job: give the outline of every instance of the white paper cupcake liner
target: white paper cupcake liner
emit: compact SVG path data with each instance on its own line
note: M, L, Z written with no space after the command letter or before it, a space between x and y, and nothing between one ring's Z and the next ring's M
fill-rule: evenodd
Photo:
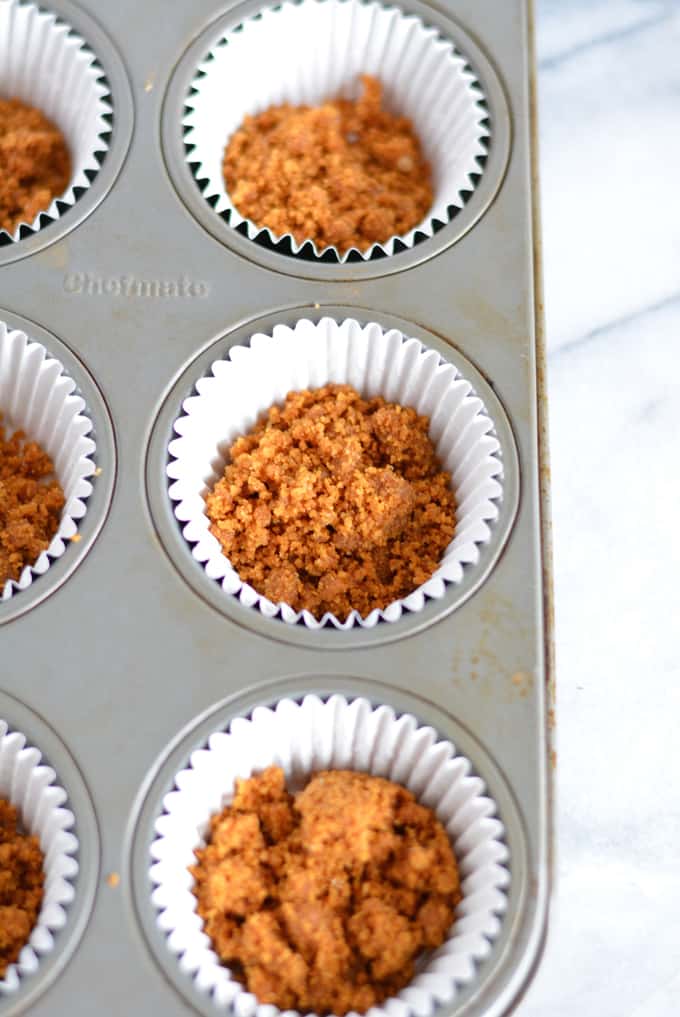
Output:
M15 731L10 731L6 722L0 718L0 796L17 807L24 832L38 836L44 856L44 895L37 921L17 961L8 968L4 978L0 980L0 996L13 994L19 988L21 978L34 973L38 968L40 959L55 947L55 935L65 924L68 905L73 901L75 894L73 882L78 872L78 863L75 857L78 850L78 840L71 830L75 822L73 813L63 806L67 799L67 792L56 783L56 775L53 769L41 763L41 752L36 748L27 746L25 735Z
M434 233L439 225L449 221L475 187L487 155L488 125L483 93L464 56L435 29L394 7L354 0L305 0L301 3L284 2L280 7L268 9L217 39L197 71L185 104L188 111L184 118L186 158L206 199L233 228L241 227L250 239L264 238L274 246L284 242L296 255L305 247L317 257L331 251L338 261L393 254ZM360 74L371 74L383 83L386 108L410 117L432 170L434 201L428 214L412 231L360 252L355 249L341 254L333 247L319 248L311 241L299 243L289 233L281 237L243 217L229 199L221 169L226 142L246 117L283 103L313 105L338 97L356 98L361 91Z
M506 890L510 879L503 825L481 779L473 774L470 761L457 753L451 742L440 740L434 728L421 726L411 714L398 716L385 704L375 708L361 697L350 702L337 694L324 701L311 694L299 702L283 699L273 709L257 707L249 719L233 719L228 731L212 734L206 747L192 753L188 766L175 777L175 788L163 800L164 813L156 820L150 872L158 925L184 973L222 1009L231 1008L240 1017L272 1017L279 1011L273 1006L259 1004L218 960L197 911L189 866L195 863L194 851L204 845L210 818L232 801L235 778L246 778L272 764L283 767L289 788L301 788L312 773L326 769L353 769L389 779L407 787L421 803L433 809L449 835L458 863L463 897L447 939L440 948L422 957L415 978L397 996L368 1011L369 1017L430 1017L437 1005L452 1002L461 986L475 979L478 963L488 955L507 904Z
M88 478L96 472L93 457L96 445L89 435L93 427L92 421L84 414L85 401L75 393L76 383L65 374L62 364L50 356L43 345L30 339L21 331L11 330L0 320L0 411L7 436L18 430L24 431L28 440L35 440L52 459L56 477L64 490L65 502L59 527L49 546L34 563L25 566L18 581L8 580L0 589L0 601L8 600L19 591L27 589L36 576L46 573L52 561L63 555L70 540L77 532L77 522L86 512L86 500L93 490Z
M3 0L0 4L0 97L18 99L37 108L53 121L65 137L71 155L72 173L68 188L30 223L22 223L11 233L0 228L0 244L17 241L60 217L91 184L108 149L111 107L108 100L109 90L101 67L83 39L57 16L23 0Z
M420 611L428 598L442 598L448 585L462 581L465 567L478 562L480 546L490 539L490 524L497 518L502 494L502 463L492 421L470 384L436 353L395 329L385 331L375 322L363 326L351 318L339 323L327 317L317 323L302 318L293 328L277 324L272 335L254 334L248 347L234 346L226 359L213 362L210 375L196 382L196 395L187 398L173 428L179 437L169 442L169 494L194 558L203 564L207 575L221 584L225 594L236 596L244 606L257 609L267 617L277 616L289 625L301 621L313 630L327 623L341 629L398 621L404 611ZM386 400L414 408L430 418L430 434L444 469L450 472L456 499L456 532L432 578L405 597L363 617L355 610L344 619L328 613L318 620L308 611L297 612L289 604L273 603L240 579L212 533L205 509L205 497L223 473L228 451L236 438L250 431L260 416L274 403L282 403L288 392L321 387L329 382L350 384L366 398L382 395Z

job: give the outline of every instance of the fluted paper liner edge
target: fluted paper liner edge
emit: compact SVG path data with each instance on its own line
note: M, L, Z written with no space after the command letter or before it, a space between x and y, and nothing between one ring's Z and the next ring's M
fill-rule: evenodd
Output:
M178 436L169 443L169 496L194 558L203 564L207 575L245 606L293 625L302 620L311 630L327 624L342 629L398 621L405 611L421 611L428 598L441 599L448 585L461 582L465 569L478 561L480 547L489 540L503 494L501 449L491 418L470 383L436 353L396 329L385 330L375 322L362 325L350 318L340 322L327 317L316 323L303 318L293 326L275 325L272 335L254 334L248 347L234 346L227 359L213 362L209 376L196 380L196 394L186 399L173 429ZM433 576L407 596L363 617L355 610L343 619L329 613L318 619L306 610L299 612L284 603L275 604L240 579L213 534L205 510L205 496L224 471L227 451L237 437L249 431L262 413L274 403L281 403L289 391L320 387L329 382L352 384L365 398L381 395L389 401L409 406L430 417L430 434L444 469L451 473L456 500L456 532Z
M438 30L393 6L349 0L304 0L299 4L285 2L275 9L265 7L256 18L246 19L237 31L230 31L218 37L198 67L185 103L187 111L183 119L186 159L207 201L233 228L242 227L251 241L264 235L272 245L288 242L294 255L307 248L318 258L331 250L339 262L346 262L351 252L340 253L333 247L319 247L309 239L299 243L289 234L280 236L242 216L230 199L221 169L226 142L247 115L253 115L280 103L316 105L339 96L355 98L360 90L360 74L375 75L383 84L386 108L410 117L433 172L434 202L424 219L404 235L394 236L363 251L351 250L365 260L377 254L396 254L400 244L411 248L419 237L432 237L438 225L451 220L451 209L460 210L483 170L490 133L482 89L466 60L450 40L442 38Z
M30 587L36 577L46 573L52 562L64 554L72 538L77 535L78 521L85 515L87 500L92 492L91 480L96 468L93 459L96 447L91 434L94 425L87 415L84 399L75 393L76 383L65 372L60 362L51 356L42 344L31 339L22 331L9 328L0 320L0 412L6 431L24 430L27 440L35 440L51 458L55 468L55 475L63 488L65 500L59 527L46 550L41 553L36 561L26 565L17 581L7 580L0 588L0 603Z
M98 172L109 146L107 136L111 128L106 118L112 113L109 91L102 70L87 43L58 15L30 3L21 3L16 0L5 0L0 6L0 97L16 98L37 108L55 123L65 137L71 157L71 178L65 193L56 196L31 222L20 223L11 233L0 228L0 235L5 241L20 242L28 229L32 234L61 217L91 185L91 181Z
M409 788L420 802L434 810L450 837L460 871L463 898L444 945L421 958L414 980L396 996L367 1012L370 1017L428 1017L440 1003L451 1003L460 987L471 982L501 928L510 877L503 825L481 779L473 773L473 765L431 727L421 726L411 714L398 715L388 705L372 706L368 700L308 695L300 702L283 698L274 708L257 707L249 718L235 718L227 730L213 733L204 747L192 752L188 766L178 774L154 826L156 835L150 849L150 877L159 928L165 933L169 950L177 956L180 969L223 1010L229 1007L240 1017L272 1017L279 1011L273 1006L259 1004L220 962L198 916L188 867L194 863L194 849L204 845L210 818L231 801L235 778L246 778L272 764L283 767L289 787L301 787L312 773L324 769L354 769L390 779Z
M75 895L74 880L78 872L77 852L78 840L72 831L75 821L73 813L66 807L67 793L57 782L55 771L43 763L40 749L29 745L23 734L10 728L5 720L0 719L0 795L17 808L25 831L38 837L44 856L45 883L43 900L37 921L16 962L9 966L0 983L0 996L10 996L19 989L23 977L32 975L39 969L40 959L55 948L55 937L66 921L68 907Z

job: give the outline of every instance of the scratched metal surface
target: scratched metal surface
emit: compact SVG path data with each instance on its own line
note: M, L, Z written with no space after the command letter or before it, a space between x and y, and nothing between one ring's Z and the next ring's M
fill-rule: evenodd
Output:
M432 16L452 17L480 46L497 70L511 111L512 149L505 178L492 205L466 235L428 261L404 260L404 271L370 278L350 269L343 279L297 277L289 258L279 272L223 245L194 220L169 179L161 143L162 106L174 67L199 33L230 6L207 0L168 5L161 0L69 3L51 5L82 28L119 90L110 175L121 169L107 194L105 164L96 205L76 228L48 244L49 232L12 250L13 261L0 266L0 319L37 322L81 359L106 400L114 432L108 434L103 406L96 421L102 471L84 528L86 548L59 562L60 588L15 618L21 596L0 607L0 714L43 746L68 786L83 842L77 899L53 956L17 998L0 1000L1 1017L27 1012L42 1017L211 1012L158 954L144 873L149 829L160 799L142 797L147 784L157 794L165 771L156 765L182 730L215 707L203 728L284 693L346 689L413 710L458 742L504 806L512 852L513 895L502 933L473 986L462 993L446 1017L490 1017L510 1012L538 961L545 930L549 887L548 626L544 604L551 580L545 566L545 505L539 493L539 401L543 399L541 338L537 330L533 237L530 19L525 0L454 0L431 7ZM395 315L471 360L499 397L511 422L519 456L521 489L518 513L505 550L483 585L457 610L386 644L369 638L343 648L325 639L290 646L270 628L259 632L217 611L184 580L164 549L150 511L146 458L153 423L174 380L209 342L256 318L322 314L328 305L366 320ZM203 734L199 725L165 762L170 769ZM177 279L179 296L151 296ZM125 65L117 70L106 40L113 44ZM104 285L126 276L136 284Z

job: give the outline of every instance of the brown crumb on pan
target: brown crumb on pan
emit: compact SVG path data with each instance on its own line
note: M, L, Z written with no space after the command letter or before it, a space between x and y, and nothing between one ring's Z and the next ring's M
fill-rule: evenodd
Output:
M19 431L6 438L0 415L0 588L9 579L18 580L24 567L34 563L42 552L47 549L58 528L65 501L61 485L53 478L54 468L51 459L35 442L27 441L23 432Z
M41 111L14 98L0 100L0 228L12 233L22 221L31 224L39 212L48 210L53 199L63 194L68 186L71 175L71 160L65 140L61 132Z
M268 227L276 236L291 234L299 244L311 239L320 247L335 246L342 254L352 247L362 251L408 232L424 219L433 202L431 173L410 120L382 109L382 85L374 78L364 74L362 94L358 100L333 99L317 107L282 105L248 117L228 141L222 167L228 193L239 212L260 227Z
M212 818L206 847L196 851L197 863L192 867L199 914L219 956L260 1002L303 1012L343 1015L352 1009L362 1013L398 992L413 978L415 958L424 950L439 947L446 937L461 898L457 865L446 832L431 810L420 805L407 789L381 778L350 771L318 772L295 799L286 790L283 770L272 766L256 777L237 781L233 804Z
M18 831L18 817L16 808L0 797L0 979L4 978L9 966L16 962L36 923L43 898L44 870L44 857L37 837L24 835Z
M212 531L241 579L275 603L285 602L297 610L306 609L320 619L326 611L344 619L353 608L363 616L405 596L432 577L455 530L455 499L450 487L450 475L442 470L428 432L429 418L378 397L365 401L351 386L331 384L319 389L289 393L283 407L273 405L250 433L234 442L224 474L205 501Z

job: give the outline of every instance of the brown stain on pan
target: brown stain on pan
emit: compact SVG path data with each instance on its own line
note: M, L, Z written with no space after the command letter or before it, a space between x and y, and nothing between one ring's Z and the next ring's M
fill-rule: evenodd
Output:
M549 443L547 395L548 387L545 333L541 219L539 195L538 107L536 69L536 34L534 0L527 4L529 60L529 119L531 135L530 156L532 207L532 223L534 291L535 347L536 367L541 544L543 579L544 635L544 672L549 709L546 720L548 747L550 758L548 789L548 861L551 883L555 877L554 825L554 782L549 778L555 771L557 757L554 747L556 689L555 683L554 607L552 534L551 517Z
M539 181L538 120L533 9L530 4L530 87L529 92L530 120L532 135L531 154L532 224L534 282L535 351L536 367L539 473L544 603L545 647L545 678L549 687L553 685L555 676L553 563L550 488L551 474L549 454L548 386L544 307L544 288L542 258L542 240Z
M517 690L519 697L524 699L529 694L533 687L534 680L533 675L523 671L519 671L512 675L511 681Z
M514 602L490 589L482 594L478 617L482 624L481 635L468 653L456 647L451 659L452 671L451 684L462 689L468 682L475 686L475 695L508 706L528 700L534 687L535 675L531 668L518 669L503 657L501 647L522 628L522 616Z

